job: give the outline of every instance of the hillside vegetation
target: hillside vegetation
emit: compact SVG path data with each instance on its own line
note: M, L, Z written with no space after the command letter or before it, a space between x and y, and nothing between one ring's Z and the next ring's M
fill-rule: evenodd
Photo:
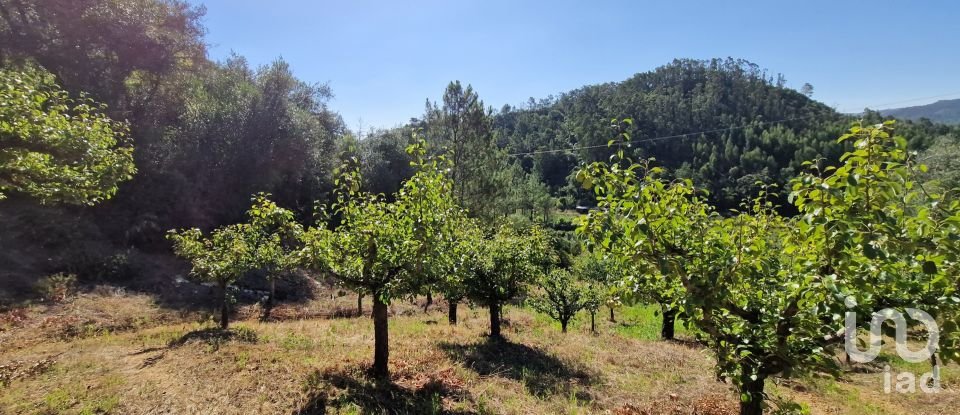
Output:
M676 60L625 80L583 87L517 107L490 108L470 84L455 80L407 124L384 130L350 131L332 107L330 87L300 80L282 59L255 68L237 54L217 63L207 57L201 8L181 0L0 0L0 411L18 414L97 413L647 413L767 414L946 412L957 402L960 348L960 126L893 119L875 111L846 116L813 99L813 86L790 90L784 78L741 59ZM886 393L894 376L898 394Z
M927 119L933 122L947 124L960 124L960 99L955 99L951 100L940 100L930 104L915 106L881 110L882 115L898 118L918 121L921 119Z

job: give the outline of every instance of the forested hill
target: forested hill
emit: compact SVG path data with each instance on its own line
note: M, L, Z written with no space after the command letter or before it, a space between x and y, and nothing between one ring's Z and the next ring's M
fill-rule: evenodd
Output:
M934 122L949 124L960 124L960 99L954 99L952 100L941 100L930 104L900 108L881 110L880 112L885 115L903 119L918 120L922 118L926 118Z
M570 177L579 163L606 159L613 150L605 145L617 134L610 127L612 119L632 118L633 124L625 126L633 141L631 152L635 159L652 157L679 176L691 178L710 191L712 200L722 208L733 207L755 192L756 181L782 184L797 174L803 161L820 156L833 161L844 151L835 141L855 118L843 115L804 94L786 87L782 76L773 76L755 64L737 59L691 60L676 60L649 72L639 73L625 81L588 86L539 101L532 100L522 108L504 107L493 119L501 144L510 154L525 153L517 156L525 168L535 171L564 204L587 202L588 196L580 193ZM947 133L945 126L909 123L899 128L917 149L926 148L933 137ZM880 114L872 113L867 117L878 118Z

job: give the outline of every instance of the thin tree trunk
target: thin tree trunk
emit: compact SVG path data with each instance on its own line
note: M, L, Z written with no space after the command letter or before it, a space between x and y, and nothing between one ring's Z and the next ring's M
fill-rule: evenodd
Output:
M458 302L456 301L448 300L448 318L449 324L453 325L457 325L458 320L457 316L458 306Z
M562 333L567 333L568 320L561 320L561 329Z
M663 316L661 331L661 338L665 340L673 340L675 333L675 328L676 310L670 309L663 307L662 310L662 318Z
M219 324L221 329L227 330L229 325L229 306L227 296L227 282L220 282L220 301L221 309L220 322Z
M489 306L490 318L490 337L497 339L502 338L501 331L501 323L500 316L501 305L498 303L493 303Z
M275 278L270 278L270 290L268 298L266 303L264 306L264 312L261 320L265 321L269 320L272 310L275 304L276 292L276 282Z
M590 313L591 323L591 332L596 333L595 317L596 313L595 311L591 311Z
M358 293L357 300L357 309L358 317L363 315L363 301L362 303L363 297L364 297L362 293Z
M424 313L427 313L429 308L432 305L433 301L432 294L429 290L426 294L426 302L424 306Z
M387 377L389 373L388 368L389 349L388 336L388 308L386 304L380 300L379 296L374 295L373 313L375 337L374 360L372 371L374 375L381 377Z
M741 394L744 394L746 399L741 398L740 407L740 415L763 415L763 395L765 379L761 377L754 379L749 378L751 372L748 368L744 368L745 373L741 380Z
M612 323L616 323L614 311L614 309L611 305L609 308L609 321Z

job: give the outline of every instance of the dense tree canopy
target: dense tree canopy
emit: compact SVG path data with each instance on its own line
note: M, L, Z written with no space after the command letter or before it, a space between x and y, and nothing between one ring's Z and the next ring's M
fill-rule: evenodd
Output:
M2 0L0 4L0 61L33 61L49 69L62 80L66 89L72 93L86 92L98 100L109 104L113 113L130 119L146 96L156 93L163 78L184 66L202 65L205 61L205 45L201 38L204 32L199 20L205 11L180 0Z
M82 96L73 100L56 82L53 75L39 68L27 66L19 69L0 69L0 200L10 193L22 193L37 198L43 203L60 202L75 204L93 204L113 197L120 182L130 180L136 171L133 161L132 150L126 138L127 124L113 120L104 114L104 107Z
M849 148L835 140L853 119L785 86L785 79L772 76L755 64L743 60L719 59L706 60L678 60L649 72L638 73L626 81L587 86L553 97L537 101L532 99L521 108L507 106L495 115L493 124L500 143L510 153L516 153L525 169L535 171L556 196L562 196L568 205L576 202L591 203L592 196L579 190L571 176L579 164L606 160L618 150L606 145L611 136L609 120L630 118L635 122L626 128L632 139L626 155L636 160L654 158L674 176L692 179L696 186L709 192L709 201L722 210L733 208L756 191L755 182L760 181L782 185L803 171L802 162L819 157L835 161ZM914 149L926 148L936 136L946 134L958 140L960 130L930 123L918 122L900 125L900 132ZM866 117L869 122L879 122L880 115L871 111Z

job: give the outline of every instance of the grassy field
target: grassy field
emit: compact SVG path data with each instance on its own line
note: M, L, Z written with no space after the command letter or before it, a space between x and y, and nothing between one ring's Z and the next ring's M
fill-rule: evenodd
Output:
M395 303L391 320L391 380L375 381L364 374L372 354L372 320L343 311L355 304L355 297L328 298L277 310L282 320L263 324L249 317L257 314L250 307L239 309L240 319L227 334L212 328L204 312L161 309L149 297L102 290L84 294L57 305L37 305L0 315L0 413L5 414L353 414L376 413L525 414L732 414L737 409L737 396L729 386L716 380L710 352L688 341L658 342L659 322L652 307L634 307L618 310L616 323L608 322L606 312L597 317L599 334L590 334L588 316L582 314L565 336L556 323L525 309L508 307L504 343L487 341L485 310L461 310L461 325L450 327L441 308L423 314L416 304ZM879 367L857 367L839 380L818 375L769 385L770 396L792 399L815 414L954 414L959 401L960 370L952 366L944 369L945 390L938 394L883 394L883 373ZM925 365L907 365L889 359L895 370L927 371Z

